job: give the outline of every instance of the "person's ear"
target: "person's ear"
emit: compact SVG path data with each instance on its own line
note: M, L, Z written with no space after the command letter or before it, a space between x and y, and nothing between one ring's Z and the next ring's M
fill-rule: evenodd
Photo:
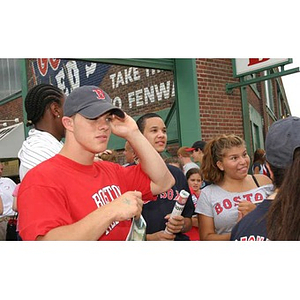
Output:
M59 118L63 116L60 115L62 114L61 111L61 106L56 102L52 102L50 105L50 110L52 114L55 118Z
M73 131L73 119L70 117L65 116L63 117L62 118L62 123L65 128L70 131Z
M218 168L222 171L224 171L224 167L222 162L221 161L217 161L216 165L217 165Z

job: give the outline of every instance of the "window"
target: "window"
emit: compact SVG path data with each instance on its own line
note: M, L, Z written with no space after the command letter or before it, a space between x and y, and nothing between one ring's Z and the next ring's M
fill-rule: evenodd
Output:
M261 91L260 87L260 83L258 82L250 84L250 86L258 98L261 98L261 94L260 91ZM257 74L256 73L254 74L250 74L244 77L244 80L247 81L252 79L256 79L257 78Z
M270 80L265 80L264 83L265 88L266 102L268 108L272 111L274 111L274 106L272 90L272 81ZM270 75L269 74L267 70L265 71L264 72L264 76Z
M283 105L282 103L284 102L281 92L279 84L276 79L276 88L277 92L278 106L278 116L281 117L282 115L282 105Z
M0 100L1 100L8 97L13 94L20 91L21 89L21 77L19 64L19 60L17 59L0 59L0 79L1 77L0 84Z

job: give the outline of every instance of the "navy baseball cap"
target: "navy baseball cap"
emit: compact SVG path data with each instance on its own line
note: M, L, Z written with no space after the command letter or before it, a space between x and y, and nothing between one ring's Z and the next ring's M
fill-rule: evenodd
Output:
M124 112L119 108L113 105L111 99L105 91L96 86L83 86L75 89L66 97L64 104L64 115L69 117L74 115L77 113L87 118L92 119L96 118L106 113L111 111L111 113L116 115L121 118L124 118L125 116Z
M203 150L206 144L206 142L204 141L198 141L194 142L194 143L191 148L186 148L185 151L190 152L197 149Z
M291 165L293 161L293 156L296 149L300 147L300 118L295 116L291 116L286 118L278 120L271 125L267 133L265 144L266 159L269 163L275 167L285 169Z

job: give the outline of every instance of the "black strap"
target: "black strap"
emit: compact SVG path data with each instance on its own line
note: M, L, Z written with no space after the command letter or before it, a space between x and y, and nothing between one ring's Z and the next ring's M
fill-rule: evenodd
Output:
M260 186L257 180L253 174L252 177L254 181L258 188Z

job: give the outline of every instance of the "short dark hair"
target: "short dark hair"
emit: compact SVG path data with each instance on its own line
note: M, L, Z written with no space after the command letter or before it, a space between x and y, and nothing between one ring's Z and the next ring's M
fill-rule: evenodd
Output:
M143 134L145 128L145 124L146 120L152 118L157 117L162 119L158 114L154 113L147 113L138 118L138 120L136 122L139 129Z

